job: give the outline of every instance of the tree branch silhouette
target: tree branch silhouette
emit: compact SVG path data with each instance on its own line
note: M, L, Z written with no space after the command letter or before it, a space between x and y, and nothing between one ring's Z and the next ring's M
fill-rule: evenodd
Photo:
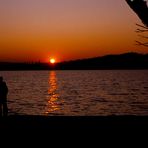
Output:
M139 27L136 31L136 33L138 33L141 35L137 35L144 39L148 39L148 36L142 35L140 34L143 33L147 33L148 31L148 9L147 2L143 0L126 0L126 1L130 7L138 16L141 20L143 22L144 26L143 25L135 24ZM139 41L136 41L136 45L148 47L148 42L145 42L143 43Z
M143 0L126 0L126 1L128 4L132 9L138 16L146 27L148 27L148 9L147 2Z

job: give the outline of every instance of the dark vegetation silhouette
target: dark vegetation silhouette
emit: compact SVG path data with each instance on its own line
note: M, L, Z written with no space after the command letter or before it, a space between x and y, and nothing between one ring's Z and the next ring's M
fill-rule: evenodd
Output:
M28 63L30 62L26 63L18 63L4 62L0 62L0 70L11 70L9 71L14 70L45 70L52 69L52 67L47 63L34 62Z
M7 101L8 87L7 88L6 82L3 81L3 77L0 77L0 116L7 116L8 112Z
M128 53L116 55L108 55L100 57L91 58L87 59L82 59L71 61L67 61L55 64L54 66L47 63L0 63L0 70L88 70L107 69L148 69L148 54L144 54L134 53L130 52L132 53Z
M138 16L141 20L144 25L145 26L137 24L135 24L139 27L138 28L136 31L137 33L141 33L138 35L147 41L146 42L136 41L137 45L142 45L148 47L148 41L147 43L148 37L147 35L141 35L142 32L143 33L147 33L148 31L148 9L147 2L143 0L126 0L126 1L128 4L132 9Z

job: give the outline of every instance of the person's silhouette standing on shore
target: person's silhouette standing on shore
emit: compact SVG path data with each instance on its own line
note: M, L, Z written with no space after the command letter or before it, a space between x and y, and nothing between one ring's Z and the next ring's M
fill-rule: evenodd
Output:
M8 114L7 100L8 88L6 84L3 80L3 77L0 76L0 116L7 116Z

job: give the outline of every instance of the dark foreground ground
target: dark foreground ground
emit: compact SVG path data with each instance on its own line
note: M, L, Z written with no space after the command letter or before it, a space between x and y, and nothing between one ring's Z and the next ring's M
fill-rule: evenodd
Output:
M148 123L148 117L124 116L95 117L55 117L33 116L8 116L10 117L0 119L0 146L9 147L26 147L26 148L30 147L34 148L39 147L43 148L49 147L49 148L53 146L55 148L56 146L61 148L66 147L70 148L72 147L76 148L81 146L85 148L84 146L92 148L109 147L113 147L113 148L117 146L118 148L122 147L133 147L133 145L139 145L140 148L144 147L148 147L144 145L147 145Z
M44 129L48 130L53 129L57 130L57 129L61 130L65 129L74 130L74 129L85 130L107 129L117 129L128 128L131 130L137 130L148 129L148 116L99 116L101 117L97 116L10 116L6 117L1 117L0 120L0 129Z
M131 142L133 143L138 142L140 138L144 142L148 131L148 117L128 116L119 116L97 117L62 117L56 116L52 117L36 116L9 116L6 118L0 118L0 137L1 141L7 141L3 144L12 144L8 141L19 144L20 140L22 142L21 146L27 143L32 143L38 145L38 143L49 145L49 147L52 142L55 145L63 143L69 145L68 143L69 141L73 143L72 145L79 141L82 143L92 143L90 144L96 143L99 147L101 142L106 145L111 144L107 141L110 140L114 143L118 145L119 141L123 143L127 142Z

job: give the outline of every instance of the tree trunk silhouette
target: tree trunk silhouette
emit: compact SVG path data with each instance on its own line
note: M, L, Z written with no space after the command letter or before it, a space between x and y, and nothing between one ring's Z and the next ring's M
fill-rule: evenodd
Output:
M143 0L126 0L126 1L128 4L139 17L142 21L145 26L148 27L148 9L147 2Z
M135 31L138 33L143 33L148 32L148 9L147 2L143 0L125 0L131 8L138 16L141 20L143 22L144 26L137 24L136 24L139 28ZM136 40L137 45L142 45L148 47L148 42L144 42L144 43L137 41ZM144 39L148 39L148 36L138 35L140 36Z

